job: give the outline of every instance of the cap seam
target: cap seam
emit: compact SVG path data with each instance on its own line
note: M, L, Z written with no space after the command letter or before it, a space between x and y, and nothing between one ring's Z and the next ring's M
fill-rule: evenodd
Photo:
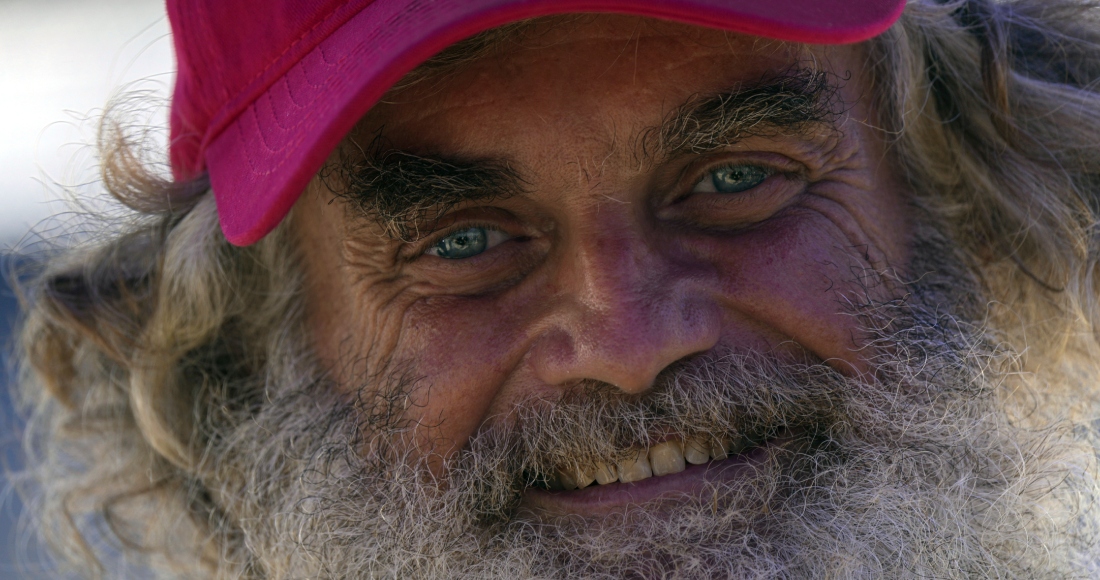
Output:
M297 37L281 52L276 56L261 70L250 78L229 102L226 106L221 107L208 124L197 151L197 161L203 161L202 165L205 169L205 153L210 143L227 128L245 110L258 98L301 61L301 59L283 65L283 74L274 76L266 83L257 82L277 67L280 62L286 59L286 55L301 46L302 41L321 27L327 24L334 24L337 29L342 25L340 21L346 22L373 2L369 0L365 3L355 2L340 6ZM317 40L312 47L303 48L303 57L308 54L324 41L325 36Z

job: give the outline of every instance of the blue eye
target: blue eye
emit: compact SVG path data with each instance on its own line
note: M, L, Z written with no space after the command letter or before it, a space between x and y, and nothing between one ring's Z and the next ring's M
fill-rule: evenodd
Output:
M472 227L451 233L437 242L433 247L426 251L426 254L437 256L446 259L462 259L474 257L508 239L508 235L499 230L481 227Z
M693 189L693 193L718 193L725 194L740 193L752 189L762 183L773 173L766 168L754 165L735 165L720 168L712 171L705 176Z
M487 244L487 234L484 228L469 228L451 234L440 240L429 252L446 259L461 259L475 256L485 251Z

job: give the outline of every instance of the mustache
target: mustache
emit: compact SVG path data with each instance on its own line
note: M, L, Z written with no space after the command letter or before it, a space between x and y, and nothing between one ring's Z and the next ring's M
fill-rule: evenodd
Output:
M835 462L854 438L864 437L877 425L892 424L882 418L915 411L936 396L917 375L942 372L953 365L938 358L936 363L927 362L905 376L893 376L889 388L881 381L847 376L823 362L795 363L757 353L700 354L664 370L651 390L641 395L628 395L609 384L591 381L577 383L556 400L527 400L504 417L491 418L454 456L442 458L443 475L427 475L429 459L409 453L395 461L453 495L454 501L481 523L512 519L526 489L546 486L547 479L558 470L575 470L600 463L615 464L630 458L639 447L645 449L670 438L708 442L721 438L756 445L781 434L795 434L800 452L786 467L791 485L795 485L807 459L820 466L823 461ZM379 457L369 472L392 478L395 456ZM898 433L879 433L883 437L898 439ZM980 399L981 389L976 387L973 395ZM374 481L366 485L377 486L386 482ZM391 436L374 439L398 440Z
M846 378L825 364L784 364L766 356L750 354L710 355L685 360L662 373L652 390L640 396L625 395L613 386L596 382L581 383L554 402L534 402L518 407L511 429L527 471L537 473L573 462L617 462L628 458L631 448L647 448L669 438L703 441L705 445L719 438L755 442L772 438L780 431L815 432L837 423L844 406Z

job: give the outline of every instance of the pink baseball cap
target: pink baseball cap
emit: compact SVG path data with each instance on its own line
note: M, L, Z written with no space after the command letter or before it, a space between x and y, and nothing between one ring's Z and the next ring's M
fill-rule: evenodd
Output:
M315 173L349 130L402 76L449 45L487 29L523 19L560 13L601 12L647 16L782 40L819 44L843 44L866 40L886 30L900 16L906 0L166 0L179 68L170 114L170 159L175 180L189 180L207 173L215 196L222 230L231 244L248 245L262 238L283 219Z

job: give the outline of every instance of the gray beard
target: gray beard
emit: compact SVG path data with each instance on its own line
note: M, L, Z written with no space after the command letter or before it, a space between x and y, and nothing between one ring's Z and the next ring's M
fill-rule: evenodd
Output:
M272 399L252 418L227 431L217 462L228 486L218 498L239 548L224 557L259 576L270 578L638 577L731 578L906 577L1067 577L1081 574L1096 518L1087 503L1094 486L1078 453L1081 446L1066 429L1029 430L1012 423L1003 408L1014 371L1014 356L995 347L982 330L941 310L961 311L959 277L924 278L904 301L851 307L863 324L876 378L848 378L820 361L791 362L749 353L712 353L679 363L662 374L655 389L641 397L624 397L607 385L585 383L556 401L530 401L478 432L464 449L446 460L445 475L434 478L406 442L424 437L425 428L404 420L406 400L423 385L401 380L409 373L389 373L384 381L365 382L355 401L340 400L315 367L293 368L301 345L285 344L284 368L272 372ZM801 433L800 446L777 454L735 485L714 485L712 492L660 509L644 504L602 519L542 519L518 508L524 489L564 462L609 459L658 432L686 437L719 433L764 435L785 429Z

